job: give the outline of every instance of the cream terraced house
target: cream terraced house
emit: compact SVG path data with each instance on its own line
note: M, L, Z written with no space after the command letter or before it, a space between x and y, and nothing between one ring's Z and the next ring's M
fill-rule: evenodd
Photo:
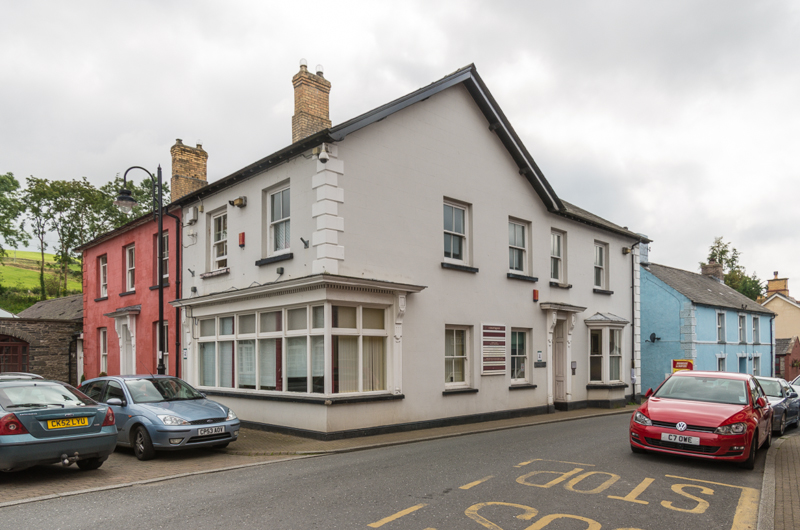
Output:
M559 199L471 64L430 85L334 127L327 118L330 84L320 71L313 75L302 62L295 84L294 144L178 200L183 209L184 297L171 303L183 310L185 378L207 394L233 408L245 422L324 439L542 413L584 406L620 406L639 392L632 379L638 369L638 245L650 240Z

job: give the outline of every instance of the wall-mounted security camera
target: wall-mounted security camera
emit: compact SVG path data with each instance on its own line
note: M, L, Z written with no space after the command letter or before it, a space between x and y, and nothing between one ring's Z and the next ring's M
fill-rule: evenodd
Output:
M321 163L325 164L329 159L330 158L326 150L323 148L319 154L318 159Z

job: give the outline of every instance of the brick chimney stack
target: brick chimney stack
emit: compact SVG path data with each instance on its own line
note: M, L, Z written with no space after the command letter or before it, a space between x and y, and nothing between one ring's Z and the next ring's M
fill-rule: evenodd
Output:
M713 259L709 259L709 264L701 264L701 271L702 275L711 277L722 283L724 279L723 270L723 265L718 263Z
M774 278L767 280L767 288L766 297L770 296L777 293L781 294L789 298L788 278L778 278L778 271L774 271Z
M197 141L197 147L193 148L183 144L181 139L176 139L176 143L171 147L170 152L172 156L172 174L170 188L172 202L207 185L207 165L208 153L203 150L201 142Z
M295 105L295 113L292 118L292 144L317 132L331 127L331 122L329 118L329 96L331 83L323 77L323 70L321 64L316 67L316 75L308 72L307 63L305 59L300 60L300 71L291 79L294 87Z

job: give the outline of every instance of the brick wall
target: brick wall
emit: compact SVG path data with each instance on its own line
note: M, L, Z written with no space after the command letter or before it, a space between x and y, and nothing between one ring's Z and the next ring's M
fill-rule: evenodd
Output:
M206 185L207 181L207 165L208 153L204 151L200 143L194 148L184 145L181 139L176 139L176 143L171 147L170 152L172 156L172 177L170 187L172 202Z
M0 335L8 335L19 339L29 344L29 371L50 379L68 382L73 385L77 384L76 376L77 372L76 365L77 358L75 334L81 332L82 322L55 320L25 319L0 319Z
M295 113L292 118L292 139L293 143L320 131L331 127L331 122L329 118L329 95L332 84L322 76L310 73L305 65L301 64L299 72L293 77L292 82L294 87L295 103Z

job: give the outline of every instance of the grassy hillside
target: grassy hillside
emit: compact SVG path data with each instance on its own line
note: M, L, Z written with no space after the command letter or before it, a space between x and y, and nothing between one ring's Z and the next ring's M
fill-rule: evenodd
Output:
M16 314L37 302L40 298L39 264L41 256L39 252L19 251L9 250L0 269L0 308ZM79 275L80 267L77 263L69 267L73 273L68 278L67 284L68 294L73 294L82 292L82 286ZM53 255L45 253L45 276L46 286L55 283L54 276L54 270L47 264L54 264ZM48 298L52 298L54 292L49 288ZM59 292L60 297L66 294Z

